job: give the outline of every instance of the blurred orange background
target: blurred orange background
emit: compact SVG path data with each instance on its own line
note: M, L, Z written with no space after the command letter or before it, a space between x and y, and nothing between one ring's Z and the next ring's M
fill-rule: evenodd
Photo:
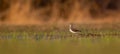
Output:
M110 23L119 22L120 18L119 19L120 15L120 1L118 0L0 0L0 24L8 24L19 25L34 24L38 25L39 24L52 24L57 23L55 24L72 23L70 22L77 23L107 23L105 22Z

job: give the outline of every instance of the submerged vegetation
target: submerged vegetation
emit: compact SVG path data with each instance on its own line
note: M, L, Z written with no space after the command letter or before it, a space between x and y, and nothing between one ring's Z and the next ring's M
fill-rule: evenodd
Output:
M102 24L105 26L99 27L95 27L96 24L91 24L93 25L87 24L77 24L78 28L83 32L79 34L74 34L70 33L68 29L68 25L63 26L49 25L49 27L47 26L34 26L36 25L28 26L12 26L8 25L4 26L0 26L0 53L5 54L37 54L115 54L119 54L120 47L120 33L119 24ZM92 35L86 35L89 33L95 34L99 34L102 36ZM80 35L83 34L85 35Z

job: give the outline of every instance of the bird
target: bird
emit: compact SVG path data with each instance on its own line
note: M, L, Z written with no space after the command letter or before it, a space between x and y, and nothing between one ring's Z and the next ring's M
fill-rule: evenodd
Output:
M74 28L73 29L73 24L70 24L69 27L69 31L72 33L80 33L81 31L82 30L78 30Z

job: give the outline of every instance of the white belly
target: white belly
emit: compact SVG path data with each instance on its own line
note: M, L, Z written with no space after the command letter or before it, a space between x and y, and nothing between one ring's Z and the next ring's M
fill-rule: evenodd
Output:
M71 29L68 30L73 33L78 33L76 32Z

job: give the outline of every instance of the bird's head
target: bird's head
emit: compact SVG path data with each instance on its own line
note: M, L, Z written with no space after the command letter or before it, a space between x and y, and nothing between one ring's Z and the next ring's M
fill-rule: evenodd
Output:
M72 27L74 25L71 23L70 22L69 27Z

